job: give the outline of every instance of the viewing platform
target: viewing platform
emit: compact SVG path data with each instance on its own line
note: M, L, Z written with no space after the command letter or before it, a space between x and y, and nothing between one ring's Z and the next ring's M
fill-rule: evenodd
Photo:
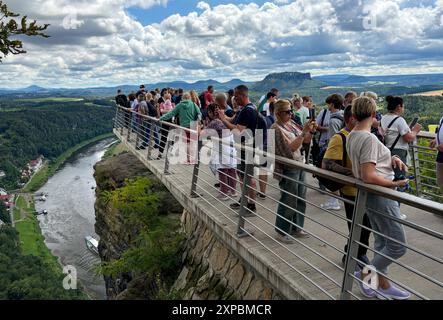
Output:
M284 244L276 240L275 221L281 192L277 181L269 174L266 199L256 199L257 214L245 218L246 208L237 211L230 208L230 204L245 196L237 186L239 196L223 202L216 197L220 191L213 185L219 181L207 165L198 163L194 165L172 164L168 161L169 143L162 159L157 160L158 150L152 147L152 143L144 149L138 148L142 139L152 133L153 124L162 125L157 119L141 116L147 121L136 123L132 130L128 129L126 110L118 108L113 132L137 158L159 179L186 210L203 221L224 245L255 272L265 279L286 299L368 299L360 293L354 273L357 261L355 259L364 208L364 203L367 193L375 193L392 199L401 203L401 211L408 217L404 220L397 220L404 225L407 241L407 253L390 265L388 279L412 293L411 299L443 299L443 206L440 201L431 200L432 195L435 200L442 196L437 193L431 194L428 187L425 192L431 195L419 197L375 186L367 185L353 179L300 163L292 164L306 171L307 202L304 230L309 234L309 238L294 238L295 244ZM336 211L322 209L320 204L324 203L331 194L318 188L318 180L312 177L313 173L351 184L358 188L359 194L356 199L352 232L348 232L346 215L341 201L342 210ZM375 250L373 246L373 235L371 235L368 256L371 259ZM346 243L350 244L349 257L342 263ZM211 143L202 146L201 153L207 152L211 147ZM147 127L142 124L151 123Z

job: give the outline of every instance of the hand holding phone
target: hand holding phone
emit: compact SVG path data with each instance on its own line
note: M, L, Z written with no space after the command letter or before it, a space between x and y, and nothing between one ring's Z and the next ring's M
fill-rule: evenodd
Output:
M311 120L315 120L315 109L313 108L311 109L309 109L309 119Z

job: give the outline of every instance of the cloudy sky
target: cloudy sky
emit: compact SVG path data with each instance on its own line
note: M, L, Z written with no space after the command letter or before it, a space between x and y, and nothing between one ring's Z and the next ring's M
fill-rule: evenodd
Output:
M24 38L27 55L9 56L0 65L0 87L21 87L33 84L52 87L74 87L107 86L177 80L193 81L212 78L223 81L233 78L256 81L271 72L290 71L310 72L314 75L344 73L367 75L380 74L443 73L443 0L258 0L216 0L212 1L176 0L5 0L11 10L52 26L46 31L50 38Z

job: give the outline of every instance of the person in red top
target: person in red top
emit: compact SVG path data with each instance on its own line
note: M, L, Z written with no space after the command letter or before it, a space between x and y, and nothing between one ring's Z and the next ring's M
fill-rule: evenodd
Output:
M214 88L211 84L209 87L208 85L207 91L204 93L205 105L204 107L206 108L211 104L215 102L213 97L214 89Z

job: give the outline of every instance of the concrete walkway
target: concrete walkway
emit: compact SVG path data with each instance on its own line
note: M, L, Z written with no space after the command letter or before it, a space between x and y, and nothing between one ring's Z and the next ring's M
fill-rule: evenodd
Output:
M134 145L135 138L131 137L127 144L125 131L120 137L120 130L113 131L126 145L165 185L169 190L186 209L200 217L218 236L225 244L257 272L265 278L289 299L338 299L343 279L342 250L347 241L348 232L346 224L344 210L327 212L319 208L320 204L326 202L327 196L308 188L305 228L312 235L308 238L298 240L295 244L285 245L275 240L274 226L276 215L277 202L279 194L277 181L270 177L266 200L257 200L257 216L246 218L246 229L253 234L243 238L236 237L238 218L238 212L229 208L229 204L235 200L222 202L215 198L218 192L214 186L217 180L207 166L201 165L197 191L201 197L190 198L190 194L193 166L185 165L170 165L171 175L163 175L165 160L147 160L147 150L135 150ZM443 288L413 273L413 270L433 278L443 284L443 241L405 226L409 246L437 258L440 263L411 250L398 261L413 269L408 270L396 264L391 264L389 276L415 291L419 296L413 295L412 299L420 299L419 295L432 299L443 299ZM443 216L438 216L404 205L401 210L408 216L407 220L443 234ZM308 173L307 181L310 186L317 187L317 181ZM355 282L352 290L357 298L366 299L359 292ZM157 156L157 150L153 149L153 156ZM371 248L373 248L373 239L371 235ZM372 258L372 253L368 251L368 256Z

